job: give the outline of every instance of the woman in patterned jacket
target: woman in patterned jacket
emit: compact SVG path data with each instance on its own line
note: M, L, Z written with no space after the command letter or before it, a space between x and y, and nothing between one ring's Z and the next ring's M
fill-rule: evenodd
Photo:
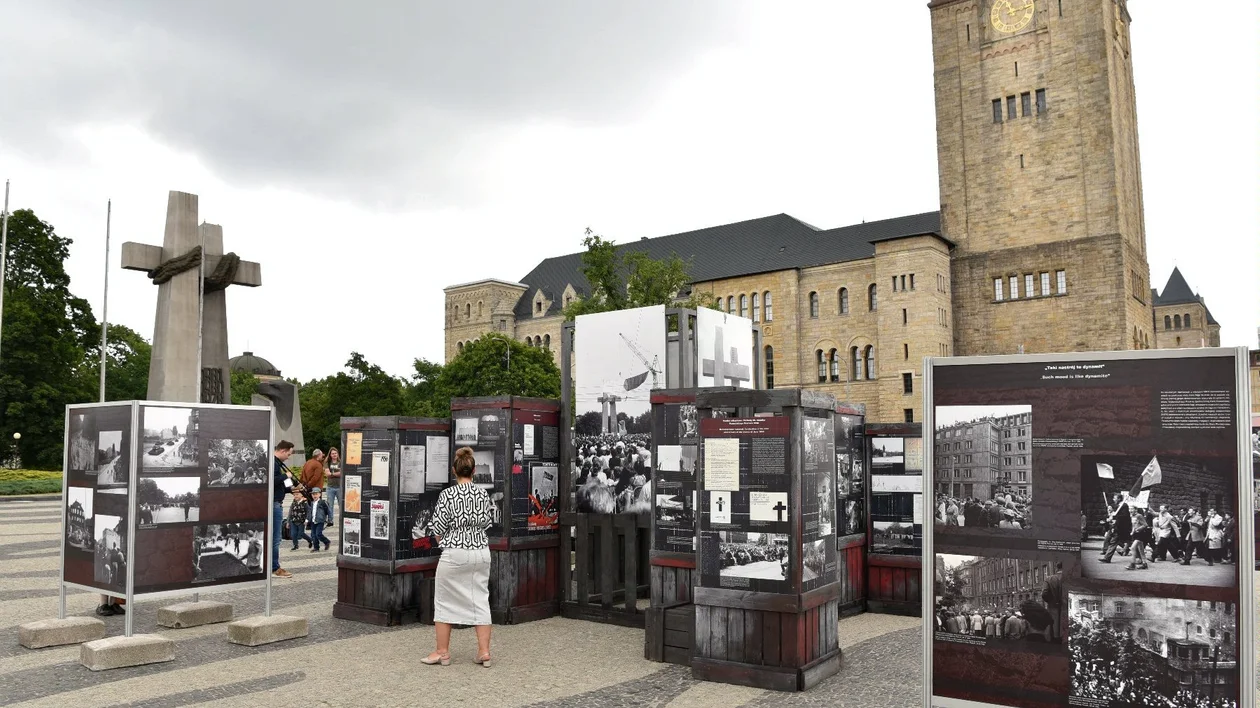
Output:
M475 465L472 448L464 447L456 451L453 468L456 483L441 492L430 523L430 533L438 539L442 551L435 577L435 610L436 650L421 661L425 664L450 665L449 650L452 624L475 626L479 652L474 662L490 668L491 617L488 600L490 557L486 532L492 521L491 502L485 491L472 483Z

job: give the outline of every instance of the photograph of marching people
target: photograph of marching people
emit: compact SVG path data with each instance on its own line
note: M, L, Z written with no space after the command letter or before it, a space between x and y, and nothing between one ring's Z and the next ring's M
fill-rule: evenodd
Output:
M1063 620L1065 598L1063 564L1052 560L964 555L936 554L935 566L936 641L980 645L992 648L1027 650L1035 644L1061 652L1065 626Z
M835 548L834 543L829 543L830 539L823 538L813 541L807 540L802 543L802 574L803 590L807 590L829 581L834 574L835 568Z
M261 574L263 561L264 522L248 522L197 526L194 531L192 555L194 572L194 582L207 582L245 575Z
M936 460L933 486L935 494L934 513L936 526L1015 531L1033 529L1032 414L1030 405L978 405L974 406L936 406L933 451Z
M98 487L125 486L129 481L129 467L121 429L98 432L97 440L95 464L94 468L97 472L97 483Z
M90 488L70 486L66 488L66 524L65 529L66 541L70 546L86 551L92 551L94 543L93 535L94 527L93 517L94 503L94 490Z
M527 521L529 529L550 529L556 526L558 519L558 505L557 490L559 466L553 463L535 463L530 466L530 474L532 481L532 490L529 496L529 513Z
M138 480L136 493L137 497L138 523L140 527L151 527L158 524L192 522L199 521L200 489L201 477L181 477L143 477Z
M222 486L266 483L268 479L269 466L266 440L241 440L218 439L208 441L208 486Z
M651 511L652 495L651 415L650 390L665 386L666 341L664 307L658 306L580 316L575 323L575 399L574 448L572 477L576 488L576 506L579 513L642 513Z
M175 408L144 406L141 410L142 424L141 467L146 470L156 470L194 467L199 464L198 433L198 412L191 408Z
M722 578L743 578L773 581L787 581L790 569L788 534L733 531L717 531L718 543L719 573Z
M1227 460L1193 459L1155 454L1138 456L1083 456L1081 469L1082 537L1081 562L1084 576L1088 578L1224 587L1235 584L1235 566L1238 558L1235 483Z
M1159 597L1095 594L1069 592L1069 609L1070 705L1155 706L1171 708L1237 708L1239 700L1238 640L1242 639L1237 629L1237 607L1232 603Z
M94 532L95 554L94 581L118 590L124 588L126 583L127 557L127 530L125 520L120 516L96 513L94 517Z

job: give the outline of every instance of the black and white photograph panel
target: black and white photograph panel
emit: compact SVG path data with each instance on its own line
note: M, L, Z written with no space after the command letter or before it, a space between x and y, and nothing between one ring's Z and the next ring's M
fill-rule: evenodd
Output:
M111 430L98 432L94 470L97 470L97 483L98 487L125 486L129 481L129 470L122 438L123 434L121 430Z
M161 477L141 477L137 483L137 497L138 523L142 528L160 524L194 522L199 521L199 511L201 478L190 476L163 476Z
M217 524L198 526L194 529L192 556L194 572L194 582L206 582L247 575L261 574L263 565L264 522L249 522L245 523Z
M823 575L825 571L828 539L819 539L815 541L805 541L802 546L802 580L807 583L817 579Z
M266 440L232 439L211 439L208 444L208 486L227 486L268 483L269 463Z
M938 526L1019 531L1033 528L1032 414L1030 405L979 405L975 406L937 406L933 450L935 456L934 523Z
M682 445L658 445L656 451L656 469L662 472L677 472L681 471L682 459Z
M790 569L789 534L730 531L720 531L719 536L719 554L720 576L727 576L779 581L788 579Z
M877 468L904 464L904 438L898 437L871 437L871 462L873 467Z
M956 643L981 644L994 648L1018 649L1022 646L1032 644L1061 646L1063 642L1065 599L1063 564L1052 561L965 555L937 554L935 562L935 587L937 622L936 640Z
M200 460L197 431L197 412L191 408L176 408L145 406L142 410L143 430L141 464L143 469L151 470L173 469L198 466Z
M347 517L342 520L341 549L341 554L351 557L361 557L361 530L362 522L360 518L353 518Z
M484 451L474 451L474 459L475 465L474 470L473 483L479 487L486 489L493 488L495 476L495 452L491 450Z
M846 497L853 493L853 482L852 453L846 452L840 452L836 454L837 497Z
M86 551L92 551L94 546L94 524L93 520L94 506L94 488L70 486L66 490L66 541L70 546Z
M709 521L711 525L732 523L732 507L731 492L727 491L712 491L707 492L709 499Z
M456 447L468 446L473 447L477 445L478 420L475 416L468 418L457 418L454 420L455 428L455 443Z
M922 536L921 527L916 530L916 524L908 522L884 521L872 521L871 552L894 552L922 548Z
M96 470L96 443L92 432L89 428L89 419L86 413L72 413L69 417L69 433L68 466L70 471L86 472Z
M676 494L655 494L656 515L658 523L672 527L685 528L694 527L695 520L693 492L682 491Z
M829 475L819 474L817 478L817 486L816 491L818 499L819 521L819 536L831 536L835 529L835 496L832 491L832 485Z
M653 463L651 452L650 421L634 421L630 429L638 431L640 422L646 422L647 431L622 434L579 435L575 437L575 450L573 475L576 486L577 511L585 513L637 513L650 511ZM679 465L686 464L687 460L680 452Z
M122 517L114 515L95 514L93 519L95 552L94 573L95 582L115 588L125 588L127 568L127 529Z
M679 406L679 421L680 429L679 434L680 440L687 441L695 441L698 437L698 426L697 409L695 405L687 404Z
M1228 460L1202 459L1157 454L1136 456L1082 456L1081 461L1082 528L1081 559L1083 575L1088 578L1170 584L1225 587L1233 585L1239 556L1237 506Z
M844 500L843 535L862 534L866 533L864 506L863 499L850 499Z
M830 450L834 449L834 429L831 419L806 417L803 421L803 431L804 461L810 465L816 465L824 462Z
M1237 708L1239 693L1237 610L1233 603L1176 599L1161 597L1073 593L1069 593L1070 704L1074 705L1153 706L1176 708Z
M751 521L770 522L782 522L788 520L788 492L766 492L750 491L749 496L749 517Z

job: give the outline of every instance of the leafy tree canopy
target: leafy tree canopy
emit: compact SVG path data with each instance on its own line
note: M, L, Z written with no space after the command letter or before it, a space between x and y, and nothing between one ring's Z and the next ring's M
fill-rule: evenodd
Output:
M550 398L560 398L560 372L548 350L528 346L498 333L489 333L465 345L463 351L443 367L433 381L428 415L449 416L451 398L505 395ZM436 365L425 362L431 372ZM417 364L417 376L420 372L421 359Z
M252 405L252 396L256 391L258 380L253 374L245 371L232 371L230 381L231 404L236 405Z
M582 243L586 250L582 255L582 273L590 285L591 291L586 297L576 300L564 309L566 320L572 320L580 315L657 305L676 306L690 308L706 307L719 309L716 297L709 293L691 292L687 298L680 299L680 293L686 291L691 281L690 263L673 254L666 258L654 259L645 252L618 247L613 241L605 239L588 228Z

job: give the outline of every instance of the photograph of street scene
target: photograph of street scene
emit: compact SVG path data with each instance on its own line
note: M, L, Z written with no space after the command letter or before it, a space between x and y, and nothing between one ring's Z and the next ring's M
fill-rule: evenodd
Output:
M143 432L141 461L145 470L157 470L193 467L199 465L199 455L197 433L197 412L190 408L172 408L147 406L142 408Z
M935 560L936 640L1017 650L1032 644L1062 645L1063 577L1062 565L1051 561L996 557L937 554Z
M731 531L719 531L720 575L778 581L787 579L789 571L789 536L784 534Z
M1031 529L1033 524L1032 425L1030 405L979 405L975 406L936 406L933 450L935 465L933 488L935 493L934 514L936 527L952 527L1015 530Z

